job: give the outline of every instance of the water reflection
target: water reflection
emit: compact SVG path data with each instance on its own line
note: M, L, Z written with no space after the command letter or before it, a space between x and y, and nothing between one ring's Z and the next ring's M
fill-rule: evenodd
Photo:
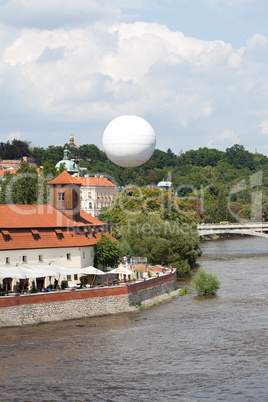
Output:
M267 334L267 266L268 256L266 239L245 239L209 242L203 244L203 255L199 262L204 268L218 276L221 281L221 287L217 297L200 297L192 293L148 310L114 316L53 323L27 327L0 329L1 353L0 393L3 401L51 400L56 401L152 401L183 401L218 400L237 401L265 401L268 393Z

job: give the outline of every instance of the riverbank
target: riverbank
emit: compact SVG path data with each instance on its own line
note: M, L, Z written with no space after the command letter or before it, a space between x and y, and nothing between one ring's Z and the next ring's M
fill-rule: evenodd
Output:
M176 272L167 274L130 284L123 284L119 286L100 287L87 289L71 289L59 292L55 292L21 295L17 294L0 298L0 327L4 327L24 325L30 325L47 322L66 320L115 314L135 310L137 306L141 306L143 302L162 296L163 300L169 296L169 294L177 289L177 277Z

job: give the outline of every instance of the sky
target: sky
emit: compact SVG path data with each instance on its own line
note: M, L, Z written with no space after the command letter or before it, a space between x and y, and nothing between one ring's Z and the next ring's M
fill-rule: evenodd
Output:
M69 141L70 134L74 135L76 145L94 144L102 149L102 135L107 125L115 118L121 115L139 115L150 123L156 134L156 147L164 151L169 148L176 154L201 147L216 148L223 151L235 144L240 144L251 152L258 152L268 156L268 0L45 0L0 0L0 141L5 142L14 138L31 142L31 146L44 147L62 145Z

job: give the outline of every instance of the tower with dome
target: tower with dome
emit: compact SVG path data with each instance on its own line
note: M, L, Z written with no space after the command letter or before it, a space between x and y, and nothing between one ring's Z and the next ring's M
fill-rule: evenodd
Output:
M69 147L72 148L78 148L78 147L74 142L74 138L73 134L71 134L69 140Z
M63 159L58 162L55 167L57 168L61 168L59 167L64 164L65 166L65 170L71 175L75 175L77 176L79 172L79 169L76 163L73 161L69 159L69 149L66 147L65 146Z

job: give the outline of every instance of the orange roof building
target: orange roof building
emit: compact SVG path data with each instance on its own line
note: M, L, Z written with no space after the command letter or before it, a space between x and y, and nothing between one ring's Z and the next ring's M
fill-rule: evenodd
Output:
M71 269L82 268L94 265L94 246L102 233L115 241L107 232L105 223L88 214L84 211L80 211L80 189L81 185L77 178L70 176L67 172L63 172L56 179L49 181L51 205L0 205L0 275L4 268L8 278L8 267L14 267L25 264L41 268L45 265L54 264ZM11 281L3 284L13 289L15 285L14 280L10 277ZM74 273L73 279L78 281L78 276ZM43 278L44 286L48 279Z

